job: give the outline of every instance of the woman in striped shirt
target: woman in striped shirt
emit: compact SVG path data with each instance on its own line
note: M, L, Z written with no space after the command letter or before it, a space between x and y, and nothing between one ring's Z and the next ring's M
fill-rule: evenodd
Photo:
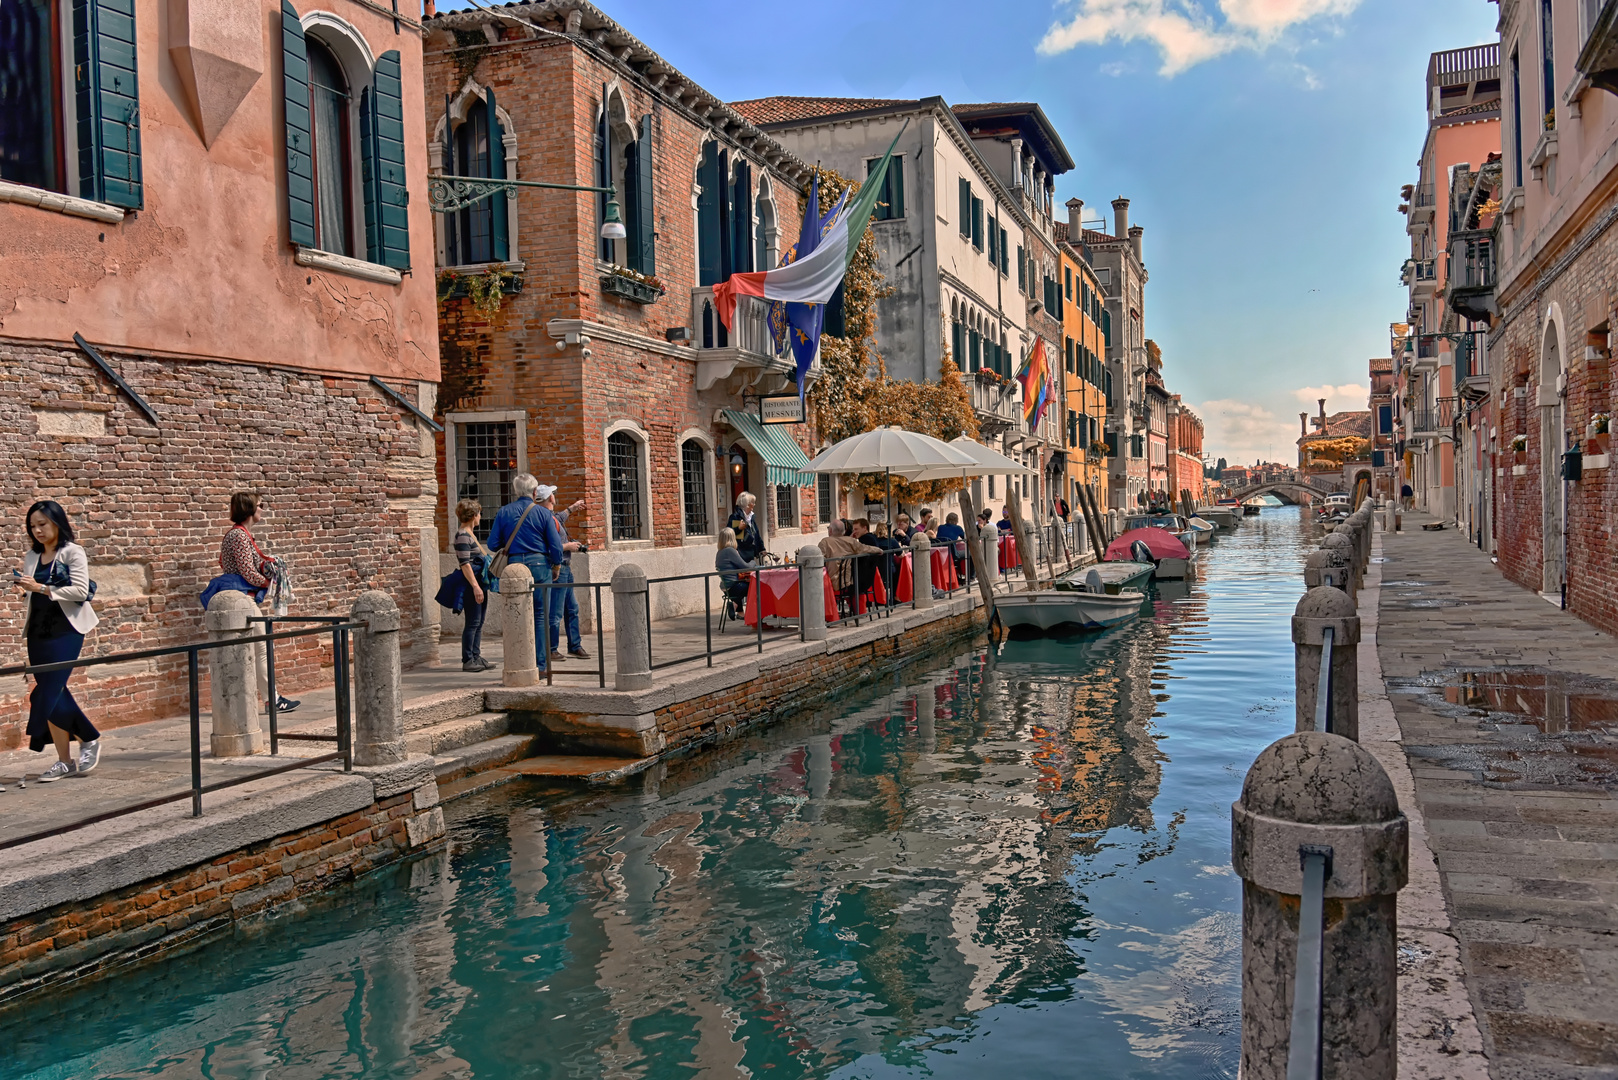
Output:
M264 570L272 558L260 549L248 527L261 521L267 509L261 496L251 492L237 492L231 496L230 514L233 525L224 536L221 547L220 564L222 574L239 576L256 590L267 589L271 583ZM264 644L258 642L252 646L260 691L267 701L267 708L284 714L298 709L301 702L278 694L278 702L268 702L268 671Z

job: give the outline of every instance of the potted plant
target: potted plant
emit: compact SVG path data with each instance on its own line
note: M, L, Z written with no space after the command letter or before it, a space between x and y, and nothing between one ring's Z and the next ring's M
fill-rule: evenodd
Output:
M1511 444L1514 464L1522 465L1527 463L1527 439L1525 434L1520 434L1513 437Z
M1610 441L1610 414L1603 412L1598 412L1591 417L1586 429L1586 437L1587 441L1586 452L1592 455L1604 455L1608 453Z
M654 303L664 295L666 290L662 282L654 276L644 274L629 268L614 265L610 267L600 280L602 291L645 306Z

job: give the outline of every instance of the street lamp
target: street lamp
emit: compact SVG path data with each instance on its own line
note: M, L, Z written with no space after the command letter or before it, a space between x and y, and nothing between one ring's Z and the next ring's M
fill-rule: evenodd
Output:
M621 240L627 237L626 229L621 219L619 204L615 196L615 189L609 189L609 199L605 207L604 220L600 230L600 237L605 240Z
M524 187L546 189L596 192L606 194L608 198L599 235L603 240L622 240L627 236L614 186L607 187L537 182L486 177L468 177L442 174L430 176L428 187L430 210L436 213L451 213L503 192L508 199L515 200L518 188Z

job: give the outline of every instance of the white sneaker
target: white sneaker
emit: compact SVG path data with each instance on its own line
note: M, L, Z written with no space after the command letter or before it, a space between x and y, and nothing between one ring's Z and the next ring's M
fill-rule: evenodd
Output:
M39 775L38 780L42 783L49 783L74 774L74 766L67 762L57 761Z
M77 773L81 775L87 773L95 768L99 759L99 739L81 744L81 751L77 765Z

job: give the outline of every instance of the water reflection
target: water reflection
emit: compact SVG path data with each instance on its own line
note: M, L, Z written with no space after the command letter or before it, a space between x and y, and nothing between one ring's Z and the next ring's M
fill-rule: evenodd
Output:
M0 1021L19 1076L542 1077L1072 1075L1077 1059L1099 1076L1234 1076L1239 952L1238 894L1228 870L1228 807L1255 752L1290 726L1288 615L1298 594L1302 536L1296 511L1270 511L1213 546L1202 579L1154 602L1150 616L1100 635L981 648L829 709L644 776L637 789L579 793L509 786L452 807L452 849L312 910ZM71 1016L63 1030L41 1018Z

